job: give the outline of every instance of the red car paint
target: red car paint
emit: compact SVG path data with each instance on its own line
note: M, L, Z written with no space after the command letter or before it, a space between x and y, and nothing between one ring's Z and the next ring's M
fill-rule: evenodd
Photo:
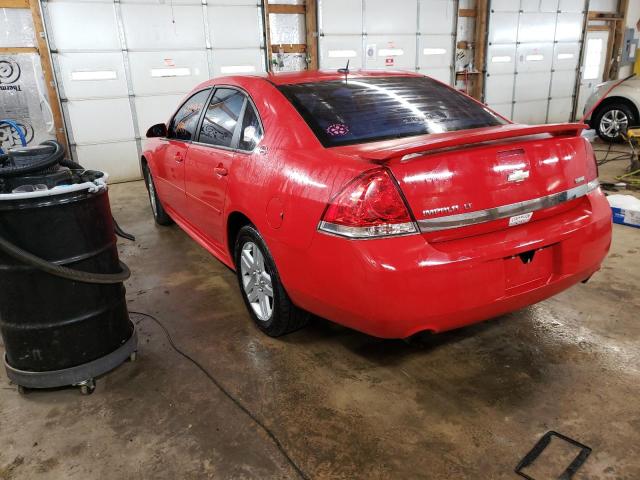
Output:
M531 305L589 278L599 267L609 248L611 235L611 213L603 193L596 185L578 198L540 204L526 223L509 226L510 218L497 218L454 228L432 228L442 218L494 209L507 205L515 213L520 202L543 198L557 199L562 193L596 180L597 174L590 143L580 135L583 124L524 126L515 124L326 148L276 85L342 79L342 73L305 72L264 77L244 76L223 77L200 84L193 92L212 86L235 86L248 94L257 108L265 132L259 148L249 153L160 138L148 139L143 157L155 178L158 195L167 212L185 231L221 261L233 269L233 239L228 236L230 220L240 213L249 219L261 233L273 257L286 290L296 305L329 320L378 337L402 338L424 330L439 332L459 327ZM400 189L413 216L424 229L421 233L372 239L349 239L317 230L330 201L356 178L380 167L390 174ZM515 182L506 180L509 173L522 167L531 172L530 178ZM357 72L353 78L414 74ZM535 253L529 264L525 252Z

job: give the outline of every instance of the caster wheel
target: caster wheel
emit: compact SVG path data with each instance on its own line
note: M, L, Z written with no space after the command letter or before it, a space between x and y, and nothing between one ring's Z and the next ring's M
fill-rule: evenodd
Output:
M26 395L28 391L26 388L20 385L18 385L17 388L19 394L22 395Z
M95 385L95 380L91 379L78 384L80 388L80 393L83 395L88 395L92 394L95 390L96 386Z
M129 361L131 362L135 362L137 359L137 351L133 351L129 356Z

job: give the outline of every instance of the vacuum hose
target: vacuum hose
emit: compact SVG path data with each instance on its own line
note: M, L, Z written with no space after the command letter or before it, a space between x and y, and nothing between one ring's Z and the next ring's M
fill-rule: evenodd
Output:
M131 275L129 268L121 261L119 261L121 272L110 274L93 273L81 271L57 265L32 254L18 247L0 236L0 250L10 256L26 264L39 269L49 274L73 281L95 284L114 284L123 282L128 279Z
M47 273L72 281L95 284L115 284L123 282L129 278L131 274L130 270L123 262L119 261L120 272L106 274L81 271L61 266L41 258L26 251L0 236L0 251L14 258L23 263L39 269ZM31 162L13 166L6 165L6 162L2 162L3 158L0 157L0 178L16 176L40 171L58 165L76 170L84 170L82 166L70 160L63 159L64 150L61 144L52 140L47 140L40 145L53 147L50 153L36 155L44 157ZM116 233L126 238L133 239L135 238L123 231L113 219ZM11 153L19 155L23 152L19 149L14 149Z

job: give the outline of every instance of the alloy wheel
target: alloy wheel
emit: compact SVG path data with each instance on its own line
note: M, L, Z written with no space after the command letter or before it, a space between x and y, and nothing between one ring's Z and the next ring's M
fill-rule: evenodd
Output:
M616 109L612 109L603 114L600 121L600 131L606 136L610 138L616 138L619 134L619 132L626 132L629 124L629 119L624 111Z
M273 287L271 277L266 268L264 256L259 247L254 242L247 242L242 246L240 267L241 271L243 288L249 303L259 320L265 322L269 320L273 314L274 300Z
M147 174L147 183L149 195L151 206L154 216L158 216L157 206L156 201L156 194L154 184L149 171Z

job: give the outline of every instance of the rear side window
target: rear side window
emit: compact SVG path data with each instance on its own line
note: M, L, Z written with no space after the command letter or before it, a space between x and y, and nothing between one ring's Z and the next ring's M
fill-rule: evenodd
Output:
M218 88L215 91L206 110L204 115L200 132L199 141L216 146L232 147L233 138L245 98L244 94L237 90L228 88Z
M200 114L207 99L210 93L210 88L196 93L185 102L174 116L169 125L168 134L168 138L176 138L174 139L189 141L194 139Z
M263 133L256 111L250 102L248 102L244 114L241 133L238 147L242 150L251 151L255 148L262 137Z
M486 108L463 95L427 77L396 77L351 78L340 80L299 84L282 85L278 88L294 105L325 147L367 142L379 140L453 131L500 125L506 122Z

